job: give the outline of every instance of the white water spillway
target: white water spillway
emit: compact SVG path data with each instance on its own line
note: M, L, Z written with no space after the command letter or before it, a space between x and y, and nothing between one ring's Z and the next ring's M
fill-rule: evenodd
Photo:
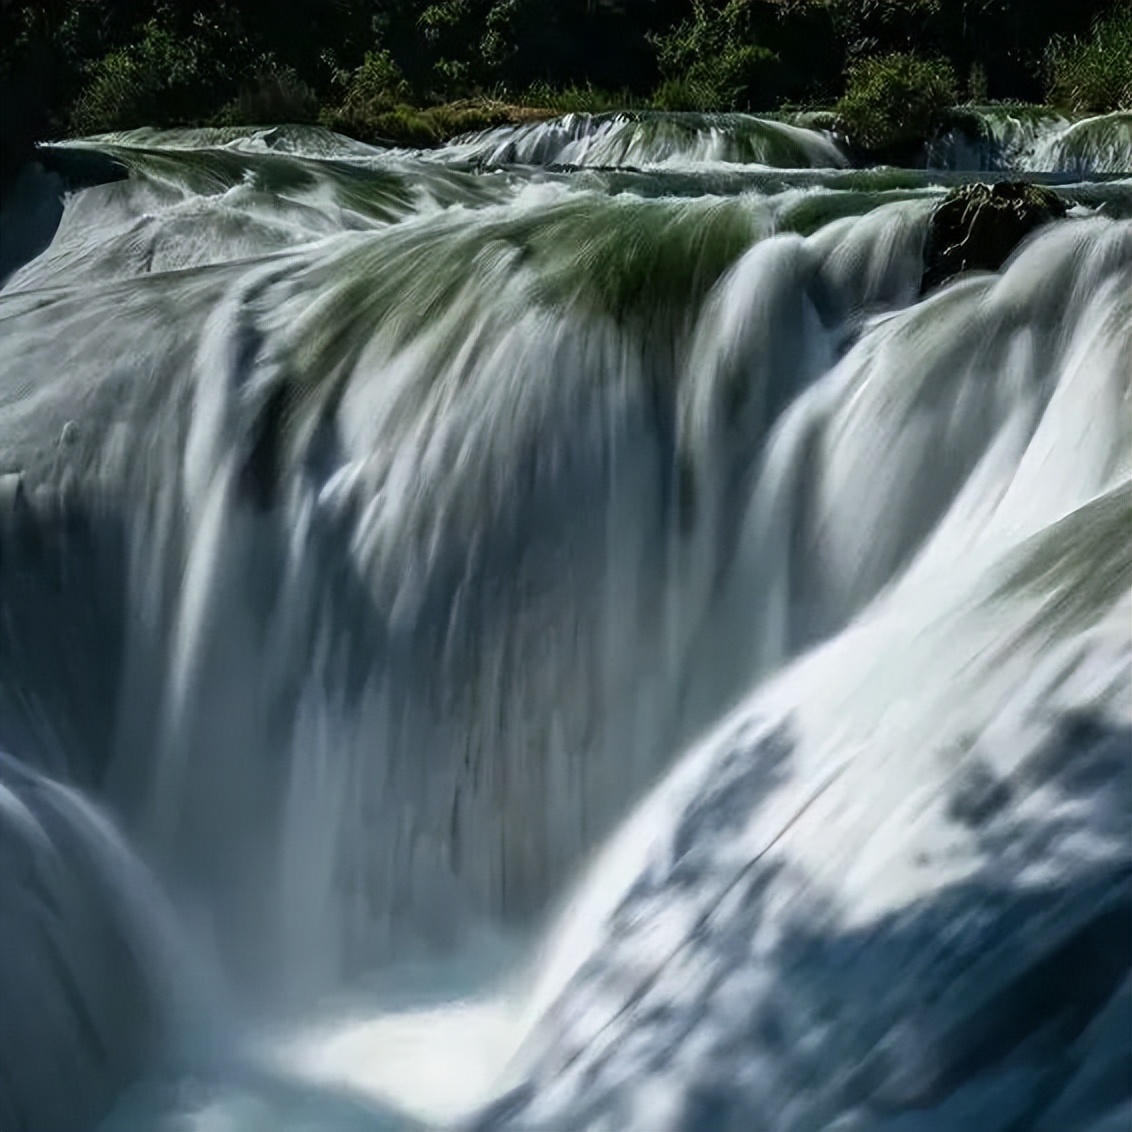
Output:
M466 140L431 155L375 151L316 130L140 132L81 143L117 163L125 178L70 194L51 244L0 290L0 868L7 944L0 955L0 1125L37 1132L396 1128L721 1130L1106 1128L1127 1109L1132 727L1132 182L1085 163L1050 164L1045 175L1071 214L1034 234L1003 269L919 295L931 208L959 173L851 170L833 138L796 124L658 117L558 122Z

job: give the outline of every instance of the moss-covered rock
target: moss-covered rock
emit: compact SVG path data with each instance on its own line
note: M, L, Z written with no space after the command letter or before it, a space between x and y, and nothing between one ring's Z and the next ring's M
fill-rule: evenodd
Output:
M1065 216L1067 204L1051 189L1024 182L1002 182L992 185L979 183L962 186L949 192L933 210L926 247L921 292L925 293L962 272L976 270L997 271L1022 240L1038 227Z

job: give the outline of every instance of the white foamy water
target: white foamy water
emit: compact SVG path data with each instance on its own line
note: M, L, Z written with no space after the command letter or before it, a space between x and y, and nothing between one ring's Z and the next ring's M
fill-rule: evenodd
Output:
M375 152L315 130L137 133L84 142L121 162L129 177L70 195L52 242L0 290L0 721L6 924L22 960L0 959L0 1121L15 1128L150 1132L416 1128L537 1129L1099 1129L1126 1107L1129 832L1132 251L1126 184L1062 184L1074 216L1034 235L1003 270L918 295L936 175L848 169L828 136L779 123L625 116L523 127L423 155Z

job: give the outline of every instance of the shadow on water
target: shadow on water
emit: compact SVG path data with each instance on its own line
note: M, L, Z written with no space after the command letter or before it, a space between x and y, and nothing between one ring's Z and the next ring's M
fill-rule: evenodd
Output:
M18 472L1 477L0 506L0 746L55 776L87 788L99 786L111 758L127 611L125 531L115 510L89 502L83 504L65 488L28 493Z
M127 169L114 158L96 151L58 147L41 147L35 154L35 160L26 163L5 191L0 206L0 288L14 272L37 256L51 244L62 218L64 198L67 194L91 187L126 179Z
M983 1132L1050 1132L1118 1127L1132 1100L1132 864L1127 853L1132 793L1132 731L1081 712L1067 717L1014 777L992 781L985 764L955 776L950 819L976 833L982 863L974 874L860 928L843 929L836 908L781 860L720 867L721 845L765 797L758 781L724 773L681 822L667 862L656 858L607 923L609 939L579 972L543 1024L544 1038L528 1078L467 1126L481 1132L639 1126L651 1097L678 1097L665 1125L686 1132L741 1132L758 1126L788 1132L824 1128L935 1132L975 1126ZM647 943L662 911L692 900L701 910L659 959ZM1039 789L1053 791L1058 801L1031 819L1013 801ZM1089 856L1073 848L1087 804L1100 849Z

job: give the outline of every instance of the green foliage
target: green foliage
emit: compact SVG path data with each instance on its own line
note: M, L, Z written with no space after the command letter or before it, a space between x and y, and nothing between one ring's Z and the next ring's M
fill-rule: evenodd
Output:
M417 5L395 3L384 6L394 53L402 63L419 102L440 102L468 96L498 82L517 48L514 23L526 0L438 0L417 10Z
M387 50L382 49L367 52L361 65L350 74L338 73L337 83L343 90L342 101L326 116L327 124L340 131L362 137L375 136L374 123L379 116L393 111L407 102L410 96L410 88L402 72Z
M839 112L856 142L879 151L917 140L939 123L934 109L955 97L943 64L891 62L918 53L947 60L971 101L1041 98L1045 87L1059 106L1080 114L1132 103L1131 0L897 0L286 0L17 0L3 0L3 34L0 39L0 175L29 158L34 140L60 133L213 122L327 121L345 132L426 143L463 125L495 122L503 113L590 112L636 107L699 111L829 105L840 92L840 75L853 68Z
M463 61L443 58L436 61L433 67L433 89L443 97L461 96L471 92L472 88L470 63Z
M1087 37L1068 39L1059 36L1051 42L1046 54L1047 96L1051 104L1074 113L1102 113L1114 110L1132 108L1132 4L1126 0L1111 11L1097 19Z
M420 39L431 61L427 94L435 98L453 97L467 94L470 88L475 52L469 50L475 39L475 14L471 0L442 0L427 6L421 11L417 22Z
M667 79L661 83L653 93L650 100L651 105L654 109L668 111L682 111L711 112L727 108L731 104L714 84L701 81L693 77Z
M790 36L791 50L768 43L806 69L812 80L820 80L823 39L831 34L841 59L827 61L832 73L840 74L847 63L868 56L914 51L922 55L946 57L958 75L968 79L968 95L973 101L1015 99L1033 103L1044 96L1042 59L1052 38L1086 35L1093 19L1112 10L1117 0L953 0L781 0L784 26L801 31L803 17L810 21L803 41Z
M933 19L938 17L945 6L956 7L954 3L948 5L942 0L819 0L819 5L827 10L836 30L850 42L872 39L886 43L903 41L909 47L929 29Z
M653 97L654 105L667 109L718 110L749 104L777 62L776 54L753 42L752 16L754 0L692 0L692 14L669 32L652 36L660 69L665 79Z
M598 89L588 83L584 85L572 84L562 88L556 88L543 80L531 85L516 101L523 106L552 111L558 114L574 113L583 114L593 114L637 108L643 101L626 88L616 92Z
M967 84L967 99L969 103L978 104L986 102L988 97L987 73L982 63L974 62L969 69Z
M80 93L71 114L71 127L76 133L85 134L126 129L156 122L165 125L188 124L215 109L216 102L235 86L231 72L201 36L178 36L155 18L142 25L135 40L101 58L89 68L88 80Z
M320 121L329 128L370 143L425 147L437 144L441 139L441 134L429 111L421 110L404 103L385 107L375 103L364 107L354 106L347 112L340 108L324 112Z
M461 135L517 122L539 120L552 116L556 111L528 107L487 99L473 99L418 108L405 102L391 103L384 98L365 103L352 103L348 110L338 107L323 112L319 120L327 127L371 143L386 143L417 148L431 147Z
M441 39L448 32L459 27L467 17L470 6L468 0L442 0L442 2L431 4L424 8L419 17L418 24L427 40L434 41Z
M515 55L517 48L514 24L520 10L523 0L495 0L486 16L484 32L479 44L479 51L485 68L499 74L503 68Z
M336 81L343 96L338 104L323 112L320 120L331 129L371 142L391 142L398 145L425 147L438 144L452 137L533 116L545 117L550 115L490 99L476 99L425 106L413 105L414 90L388 49L367 52L362 65L349 74L339 74ZM464 81L464 73L451 67L446 68L442 59L434 69L434 74L446 76L454 83Z
M850 65L847 74L847 88L836 108L839 127L855 145L867 152L884 155L912 148L931 138L945 122L947 113L957 100L957 85L953 69L946 60L922 58L910 52L900 52L877 57L866 57Z
M257 74L254 83L243 87L238 98L221 111L216 120L216 125L273 125L317 122L319 117L319 104L317 96L310 86L301 80L293 68L277 68L267 67Z

